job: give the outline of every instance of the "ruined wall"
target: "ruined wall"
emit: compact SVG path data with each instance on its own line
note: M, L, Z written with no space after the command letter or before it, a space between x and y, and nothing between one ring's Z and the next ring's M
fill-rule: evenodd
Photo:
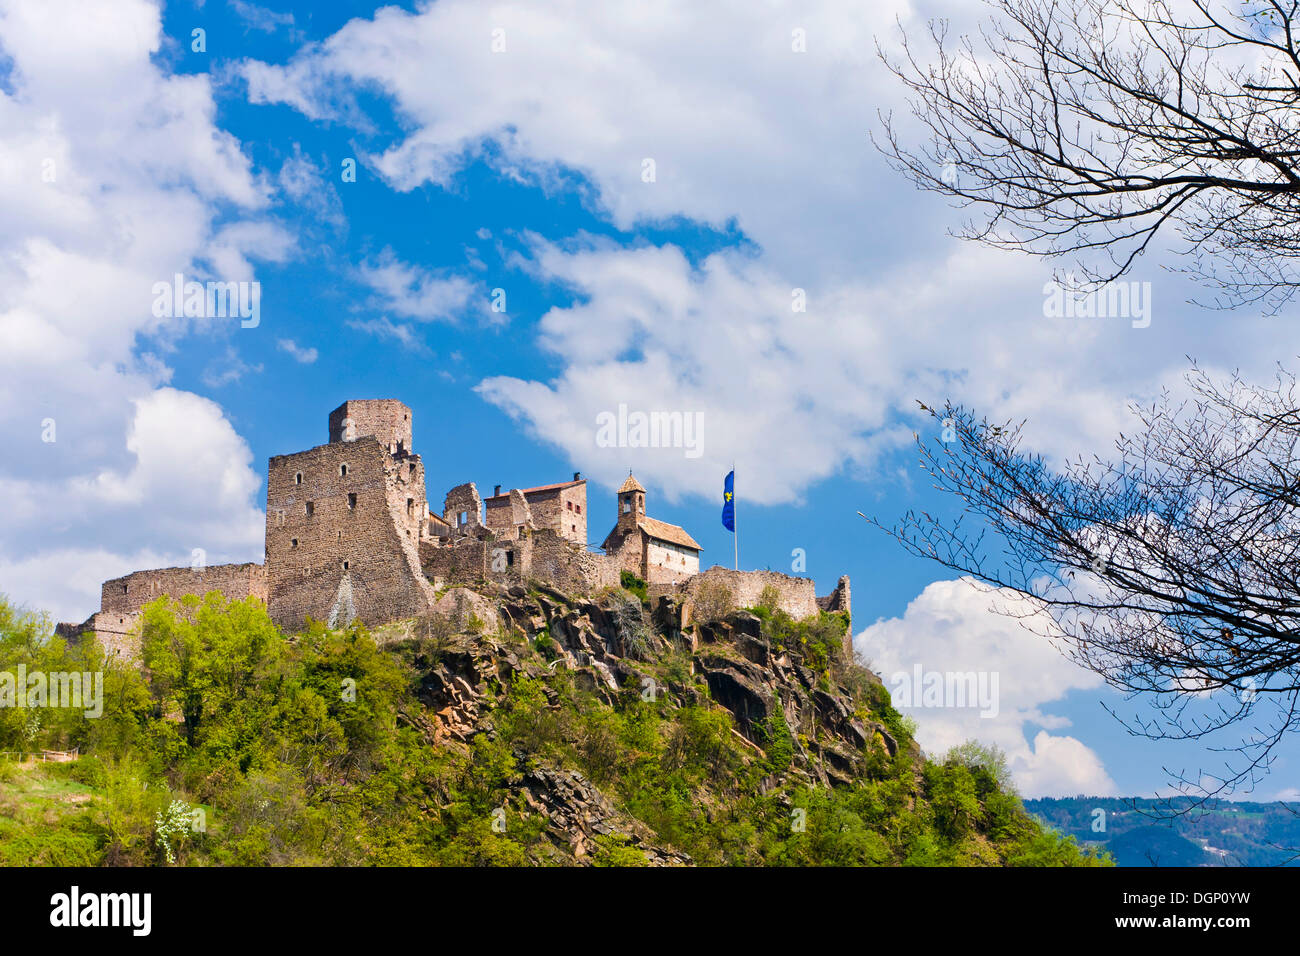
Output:
M587 546L588 541L587 526L586 481L542 494L529 495L528 499L537 527L551 530L583 548Z
M521 538L538 527L527 499L521 491L514 489L508 495L510 519L514 536Z
M430 542L422 542L419 549L420 560L422 571L438 591L448 587L473 587L486 580L488 564L488 542L483 539L469 537L451 541L448 545L440 546Z
M829 595L817 597L817 602L820 609L829 612L842 612L851 616L851 596L849 576L843 575L838 580L836 588Z
M132 613L112 612L99 612L90 619L87 630L93 633L109 659L115 658L132 661L139 661L141 649L140 633L141 615Z
M548 583L566 593L588 595L607 587L617 587L620 581L620 563L614 558L585 550L551 531L540 531L532 536L532 551L528 573L533 579Z
M342 627L355 617L370 625L421 614L433 600L433 590L420 570L419 531L424 498L422 466L415 455L391 456L375 437L367 436L354 441L326 444L301 453L270 458L268 469L266 550L268 605L275 624L290 631L301 627L307 615Z
M333 443L356 440L368 436L373 436L392 454L408 452L412 449L412 432L413 428L411 409L401 402L391 399L375 400L348 400L329 414L329 441Z
M482 514L483 504L476 487L472 481L455 487L448 492L444 499L443 520L453 527L470 533L483 526Z
M586 487L585 479L571 485L539 491L521 491L513 489L507 494L497 494L485 500L485 523L488 528L508 536L515 536L511 530L520 524L519 503L514 500L514 495L521 494L535 528L551 530L582 548L586 549L588 542Z
M203 596L210 591L220 591L227 599L236 600L251 596L267 601L267 580L265 566L254 563L199 567L183 567L141 571L104 582L101 589L101 612L122 615L136 613L147 603L164 594L176 599L189 595Z
M741 608L757 606L763 589L769 586L775 588L779 596L778 606L796 619L817 615L819 609L813 579L793 577L778 572L760 571L739 571L716 566L679 584L650 584L648 591L652 603L663 595L678 597L688 601L704 582L720 584L730 590L736 607Z
M613 559L577 547L570 541L549 530L528 531L521 539L490 534L484 538L464 538L446 545L425 542L420 545L420 554L423 571L438 590L455 586L474 587L486 581L505 586L538 582L549 585L567 593L588 595L606 587L618 586L619 566Z
M846 658L852 660L854 651L852 641L853 637L850 580L849 576L843 575L838 580L836 588L828 596L816 598L818 605L821 610L829 612L841 612L845 614L848 620L842 650Z
M646 575L644 544L644 534L639 528L619 526L615 529L607 540L607 554L621 570L625 570L644 579Z
M108 659L118 658L138 662L140 655L140 641L139 628L141 617L139 613L119 612L97 612L82 624L61 623L56 626L56 635L65 639L70 646L74 646L89 638L95 638L103 648Z

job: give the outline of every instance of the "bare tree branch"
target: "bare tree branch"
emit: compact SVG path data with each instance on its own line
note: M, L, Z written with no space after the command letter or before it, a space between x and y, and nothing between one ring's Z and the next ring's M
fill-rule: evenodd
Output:
M1046 257L1073 256L1090 283L1121 277L1162 232L1180 234L1189 263L1182 268L1216 291L1207 305L1223 308L1254 302L1270 313L1289 300L1300 280L1296 267L1300 249L1300 52L1296 36L1299 1L1251 0L1230 7L1210 0L1059 0L987 0L995 15L977 37L950 41L944 22L930 23L933 59L923 63L905 32L897 53L877 52L910 91L911 114L920 125L922 144L908 146L893 115L882 115L883 133L876 143L895 168L922 188L940 193L979 213L957 233L965 238Z

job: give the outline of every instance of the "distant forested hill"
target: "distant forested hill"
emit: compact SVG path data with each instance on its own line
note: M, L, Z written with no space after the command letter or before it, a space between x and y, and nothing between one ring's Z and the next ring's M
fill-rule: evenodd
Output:
M1259 866L1300 865L1300 804L1219 802L1210 809L1191 810L1171 820L1167 819L1170 809L1191 807L1191 799L1168 801L1128 798L1048 798L1023 801L1028 811L1052 827L1075 837L1082 844L1098 845L1109 851L1120 866ZM1104 811L1105 832L1098 832L1094 825L1101 818L1097 811Z

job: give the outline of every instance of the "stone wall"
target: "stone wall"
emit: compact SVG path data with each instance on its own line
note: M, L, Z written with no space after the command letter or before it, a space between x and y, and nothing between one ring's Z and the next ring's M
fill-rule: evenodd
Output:
M452 587L474 587L486 580L488 564L488 543L484 538L466 537L459 539L453 539L446 545L439 545L426 541L421 543L419 550L421 568L424 574L437 590Z
M619 568L617 562L604 555L586 551L550 530L529 531L521 538L503 537L490 533L483 538L463 538L441 546L427 541L420 545L422 570L438 590L450 587L474 587L486 582L507 586L535 581L571 594L589 595L605 587L618 586Z
M457 486L449 491L444 499L443 520L453 527L469 533L483 526L482 510L483 504L474 482L470 482Z
M819 609L813 579L793 577L778 572L762 571L737 571L719 566L715 566L679 584L651 583L647 589L653 605L660 595L678 598L688 602L704 583L720 584L730 591L736 608L756 607L764 588L771 586L777 591L779 598L778 605L795 619L802 619L817 614Z
M419 552L421 519L425 506L422 465L416 455L393 455L372 435L352 441L332 443L292 455L272 457L268 469L266 552L268 604L274 623L289 632L301 628L307 616L341 627L355 618L370 625L418 615L431 605L434 592L421 570Z
M548 583L566 593L588 595L607 587L617 587L620 582L620 565L616 559L575 546L571 541L545 529L533 535L528 574L533 579Z
M625 570L643 579L647 578L647 571L645 563L644 532L634 526L626 526L620 521L607 540L607 553L621 570Z
M266 602L268 596L266 570L260 563L206 566L201 568L171 568L141 571L104 582L101 591L101 612L123 615L137 613L147 603L164 594L178 599L186 595L204 595L211 591L219 591L232 600L255 596Z
M59 624L55 632L70 642L80 641L87 635L93 635L104 648L109 657L121 657L135 661L139 660L141 610L146 604L164 595L176 600L192 595L201 597L216 590L228 600L241 600L252 596L267 601L267 580L265 566L253 563L193 568L172 568L141 571L105 582L101 589L101 609L82 624Z
M585 480L579 480L574 483L544 490L521 491L513 488L508 494L496 493L484 502L486 527L505 536L516 536L512 529L521 524L521 504L525 505L533 528L551 530L585 550L588 544L586 485Z
M108 658L116 658L132 661L139 661L141 652L140 634L141 614L115 612L98 612L89 620L86 630L93 633ZM233 596L227 595L231 600L238 599Z
M586 549L588 542L586 485L585 481L542 494L528 495L529 504L537 527L551 530L582 548Z
M829 595L817 598L818 605L821 610L829 612L842 612L849 615L851 620L851 602L850 579L845 575L839 578L836 588Z

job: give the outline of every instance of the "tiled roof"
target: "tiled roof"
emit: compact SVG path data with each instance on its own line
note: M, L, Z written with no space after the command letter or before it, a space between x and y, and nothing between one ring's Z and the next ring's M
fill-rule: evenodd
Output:
M635 478L630 472L629 476L618 490L619 495L620 494L632 491L638 491L644 493L646 490Z
M701 545L694 539L681 527L662 521L644 516L638 516L638 526L654 538L697 550L702 550Z

